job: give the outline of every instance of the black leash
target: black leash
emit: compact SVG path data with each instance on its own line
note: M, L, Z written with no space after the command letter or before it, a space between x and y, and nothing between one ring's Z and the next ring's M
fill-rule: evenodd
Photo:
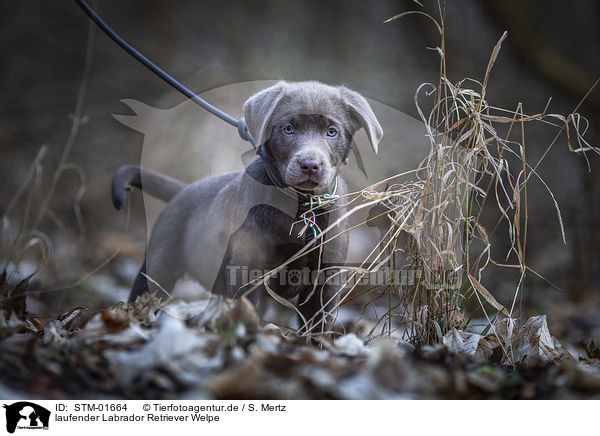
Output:
M84 0L74 0L103 32L118 45L168 84L206 110L232 126L236 127L241 138L251 143L264 163L266 171L273 184L282 189L291 189L285 183L280 173L268 155L265 147L257 147L246 126L244 118L236 119L207 102L194 93L152 62L124 40L105 23ZM314 205L312 200L323 196L312 196L311 194L293 190L298 196L299 206L297 218L302 218L307 227L304 231L304 239L306 244L312 242L317 234L315 226L315 212L321 208L311 210ZM335 198L337 187L337 178L334 189L329 199ZM306 214L310 211L312 219L308 221Z
M236 127L241 138L251 143L256 149L254 141L247 129L244 119L236 119L205 101L156 65L125 41L108 26L93 10L84 0L74 0L83 10L96 24L99 28L117 44L146 67L171 86L206 110L232 126Z

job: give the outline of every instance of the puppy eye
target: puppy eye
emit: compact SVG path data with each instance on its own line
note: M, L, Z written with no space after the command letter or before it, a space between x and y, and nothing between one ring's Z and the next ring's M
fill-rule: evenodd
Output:
M282 130L286 135L290 135L294 134L295 130L293 126L290 124L288 124L284 126Z
M329 127L327 130L327 136L332 137L334 137L338 135L338 131L334 128L333 127Z

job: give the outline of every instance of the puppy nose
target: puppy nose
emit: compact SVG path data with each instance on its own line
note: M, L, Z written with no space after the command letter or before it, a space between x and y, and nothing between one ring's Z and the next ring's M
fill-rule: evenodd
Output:
M309 175L316 174L319 170L319 165L316 160L310 159L302 159L300 162L301 169L303 173Z

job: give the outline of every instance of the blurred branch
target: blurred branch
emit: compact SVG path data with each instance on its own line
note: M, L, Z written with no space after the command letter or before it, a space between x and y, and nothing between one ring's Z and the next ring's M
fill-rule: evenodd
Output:
M67 162L80 126L82 122L82 115L84 102L87 90L93 56L96 27L90 19L88 34L84 68L80 84L75 110L73 115L71 131L68 138L62 153L56 170L53 176L50 187L43 201L33 225L33 228L38 228L48 211L49 204L53 197L59 180L63 172L71 167ZM83 238L83 229L77 202L76 204L75 211L80 229L80 234ZM94 7L97 7L97 1L94 1ZM78 194L79 200L82 196Z

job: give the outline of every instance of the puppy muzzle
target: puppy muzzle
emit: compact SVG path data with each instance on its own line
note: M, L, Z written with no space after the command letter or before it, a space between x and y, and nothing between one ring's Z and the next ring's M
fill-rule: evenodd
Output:
M322 152L308 151L302 151L293 155L289 161L284 174L285 183L300 189L311 190L328 187L332 183L335 177L335 171L326 155Z

